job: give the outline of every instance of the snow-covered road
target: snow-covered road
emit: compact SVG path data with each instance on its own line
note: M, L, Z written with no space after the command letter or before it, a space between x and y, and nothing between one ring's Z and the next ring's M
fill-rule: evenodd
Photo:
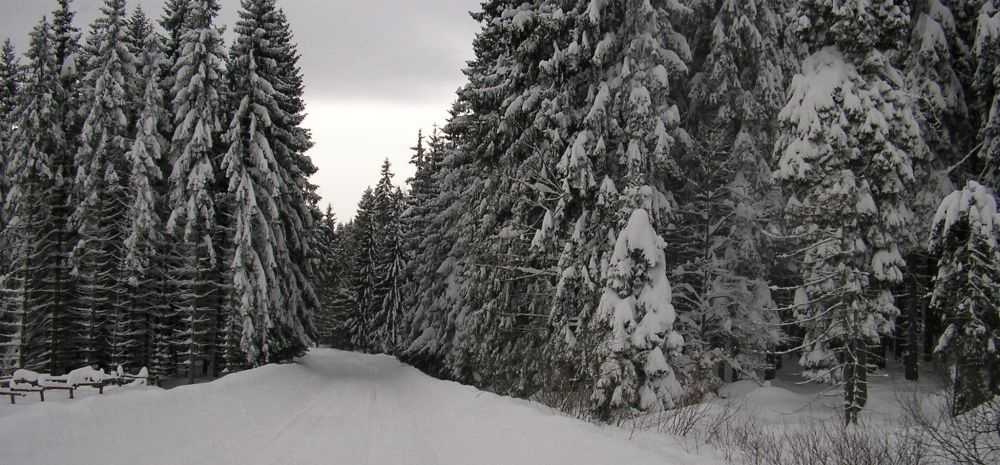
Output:
M688 456L667 439L648 435L629 441L629 432L576 421L523 401L500 397L461 385L433 379L389 357L360 355L330 350L316 350L297 364L267 367L226 377L216 382L166 391L147 389L79 400L15 406L0 405L0 438L0 465L114 465L118 464L181 465L273 464L278 465L334 464L341 465L517 465L600 464L657 465L711 463L704 458Z

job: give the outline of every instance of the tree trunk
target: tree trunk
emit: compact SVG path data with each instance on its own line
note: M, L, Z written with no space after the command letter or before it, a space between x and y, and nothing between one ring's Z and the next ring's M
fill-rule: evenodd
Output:
M768 381L776 379L776 374L777 370L780 366L780 355L772 353L768 353L766 357L766 367L764 374L764 379Z
M918 343L918 327L921 313L916 301L908 305L908 322L906 330L907 340L904 355L905 379L911 381L918 381L919 378L918 361L919 348Z
M867 348L863 340L853 339L848 341L845 347L846 352L844 362L845 402L845 420L847 425L858 423L860 414L867 402Z

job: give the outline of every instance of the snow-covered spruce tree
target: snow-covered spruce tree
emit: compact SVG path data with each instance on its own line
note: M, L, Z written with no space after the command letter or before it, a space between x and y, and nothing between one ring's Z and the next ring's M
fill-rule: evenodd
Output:
M397 337L401 309L402 287L402 272L405 266L403 243L403 229L401 218L404 196L394 184L390 161L386 159L382 164L379 181L372 192L372 207L370 212L375 239L370 243L374 246L374 289L371 303L366 316L368 327L365 332L371 345L371 350L384 353L394 353L398 345Z
M946 358L951 367L953 387L953 415L961 415L1000 394L1000 264L1000 249L997 242L1000 235L1000 215L997 210L997 200L993 191L971 180L963 190L954 192L943 201L934 218L929 244L932 255L938 259L938 274L935 280L932 305L943 317L947 326L936 347L936 352Z
M785 72L794 55L782 38L787 19L786 2L771 0L726 0L709 6L706 38L695 43L695 51L703 54L695 60L689 95L688 115L685 125L692 138L677 157L684 182L675 195L679 205L676 227L668 233L669 251L678 317L679 330L685 339L685 377L691 380L690 391L700 393L712 390L725 380L725 367L744 376L754 377L766 362L763 354L782 340L767 280L774 263L763 231L773 219L777 204L768 161L775 137L777 112L783 106L788 80Z
M6 282L12 270L11 241L12 237L3 233L7 226L8 216L3 204L11 187L11 180L8 172L13 149L12 142L16 104L22 85L22 75L20 65L12 42L7 38L0 50L0 372L6 372L15 365L17 357L17 345L13 337L17 333L18 319L15 313L16 307L7 294L9 290Z
M593 395L598 416L607 420L614 413L637 407L643 411L655 411L672 407L683 392L664 351L681 349L683 339L673 328L675 318L670 285L666 275L665 243L657 234L646 208L636 208L618 237L608 266L606 287L593 321L608 325L612 334L601 352L604 357ZM647 195L653 190L646 188Z
M961 33L951 8L954 3L937 0L922 0L913 4L915 21L912 30L905 68L907 86L914 98L914 110L928 148L923 157L913 159L914 176L920 188L915 191L915 201L912 206L916 219L913 224L920 229L911 238L918 242L908 245L906 255L908 268L906 284L909 295L899 303L903 314L897 326L897 352L902 352L907 378L915 381L919 374L917 367L920 350L920 334L931 329L925 326L927 299L918 296L928 295L932 266L925 242L929 234L930 221L942 199L954 189L952 181L964 177L963 159L975 142L975 130L967 104L966 86L962 77L969 69L970 49Z
M473 16L485 25L475 42L476 58L466 71L470 82L462 88L445 132L449 143L434 185L441 192L430 204L432 230L422 243L426 260L414 258L415 268L422 268L420 300L411 327L422 326L410 353L420 352L418 363L425 364L434 352L447 375L487 385L496 390L521 395L533 392L541 380L538 367L545 365L538 352L548 334L547 305L553 271L532 266L531 237L546 211L538 202L535 185L544 175L543 159L558 157L559 150L543 145L544 132L534 120L552 88L540 79L540 62L552 55L558 46L556 38L566 34L569 19L554 2L491 1Z
M403 215L403 221L406 225L407 230L406 247L411 254L416 253L420 248L427 219L426 208L437 192L436 185L433 178L434 170L434 161L430 159L430 155L425 140L423 130L418 130L417 144L410 148L411 152L410 164L415 168L415 175L406 181L409 186L409 195L407 199L407 207Z
M789 90L789 101L780 114L781 129L777 149L777 176L789 197L785 211L794 227L792 234L800 238L801 281L794 304L804 335L801 363L809 380L842 384L846 422L855 424L867 401L867 377L872 364L871 349L893 330L893 322L898 313L892 288L903 280L903 251L913 214L909 208L914 159L926 150L902 76L893 60L902 46L910 18L905 2L883 0L842 5L832 0L800 0L797 7L799 38L810 51Z
M134 133L138 131L136 127L139 123L140 117L144 105L147 83L142 74L143 57L148 41L153 40L157 41L159 59L157 59L162 69L164 61L162 51L162 37L158 34L155 23L149 18L141 7L136 7L129 16L124 41L130 52L136 59L137 74L129 77L129 120ZM157 83L161 83L159 75L155 76Z
M32 31L23 82L17 107L16 127L12 137L6 174L12 184L4 205L9 221L4 233L6 242L10 244L11 270L5 281L5 306L11 313L6 317L15 324L10 339L17 347L16 366L59 374L72 367L75 359L66 294L66 257L61 244L66 219L58 216L60 204L65 200L64 181L58 164L59 154L66 147L61 126L51 123L60 119L57 96L62 94L58 71L56 41L50 23L44 18Z
M395 195L396 187L392 180L395 176L392 171L392 167L388 158L383 161L378 182L372 192L372 201L370 216L372 224L371 229L374 233L374 237L371 243L374 247L371 251L373 255L372 271L375 285L370 306L366 310L366 320L368 326L365 330L371 351L382 353L389 339L389 329L388 324L390 317L385 311L390 310L384 307L384 300L389 293L392 282L387 281L386 271L383 267L389 244L389 230L398 218Z
M973 51L975 59L975 68L972 85L974 92L971 106L973 111L979 118L979 140L976 162L971 174L992 189L1000 188L1000 79L997 74L1000 69L1000 5L994 0L982 0L978 13Z
M406 227L407 239L407 249L412 256L422 253L424 246L424 239L433 232L428 231L430 218L433 212L429 207L440 191L436 177L440 170L444 154L443 139L439 129L435 127L431 135L426 137L420 131L417 144L412 148L411 163L415 168L414 177L408 181L410 188L406 210L403 219ZM406 273L411 276L415 264L411 262ZM408 275L407 282L413 282L413 277Z
M60 116L57 122L62 125L66 140L70 141L62 156L61 164L66 165L60 169L66 170L64 176L69 180L73 179L71 170L76 149L75 145L79 137L86 114L82 108L87 88L80 82L83 78L83 69L87 66L79 43L80 31L74 24L76 12L72 10L73 0L57 0L58 7L52 14L52 29L55 46L55 61L61 86L59 94L55 96L57 103L60 107ZM70 206L61 206L62 209Z
M656 344L652 339L637 343L645 348L634 352L618 352L612 321L599 311L598 299L604 299L603 284L612 280L610 264L615 239L636 208L644 209L650 224L665 227L672 210L672 187L680 175L671 156L678 142L688 139L684 131L677 129L680 121L675 92L681 90L691 56L685 39L673 29L673 21L690 12L677 2L637 1L580 2L572 10L576 26L570 43L547 63L553 73L572 73L561 86L578 121L560 136L566 145L556 166L561 195L551 214L551 232L542 229L542 242L549 241L552 249L559 252L556 293L551 318L559 323L561 336L587 369L588 381L593 387L592 409L602 416L620 414L632 409L669 408L677 404L679 392L660 388L653 398L615 397L631 388L623 384L642 378L630 378L610 370L614 357L624 357L631 363L617 366L642 370L646 351Z
M427 269L415 294L421 297L409 322L410 344L408 358L423 365L503 391L527 395L547 383L546 389L585 391L603 359L589 351L607 339L610 328L594 323L592 332L578 324L580 317L590 320L601 294L601 265L607 263L619 220L631 212L619 209L617 188L640 187L656 179L650 168L664 166L668 127L678 122L676 110L671 115L666 78L670 72L685 70L686 43L669 28L670 13L663 2L609 2L537 3L492 1L474 16L485 25L475 42L476 58L466 71L470 81L461 91L446 131L451 147L440 172L430 235L414 262ZM571 276L586 277L590 285L568 285ZM553 370L567 368L563 376L540 376L543 370ZM568 350L578 331L589 340ZM553 278L566 278L554 300ZM656 200L659 214L664 213L667 200L661 195ZM545 364L544 357L561 357L568 363ZM587 366L585 381L566 382L579 377L580 366ZM647 158L656 146L665 151Z
M974 138L974 124L970 116L967 102L969 98L960 74L967 65L969 45L961 34L949 5L939 0L922 0L915 3L914 12L917 18L910 37L909 55L906 64L907 84L914 94L916 114L929 149L927 160L919 160L915 165L922 167L927 164L929 173L922 175L933 183L924 190L940 197L924 199L918 197L919 208L931 210L926 216L931 216L943 197L954 189L939 190L952 187L945 178L948 174L945 170L955 167L972 148ZM929 202L934 205L922 205Z
M164 312L168 307L163 300L161 283L164 278L163 260L161 254L165 246L161 213L163 178L160 165L167 143L162 134L162 127L167 118L159 77L162 65L161 43L152 28L142 27L144 17L139 9L132 17L132 42L142 46L136 50L138 81L143 83L142 98L138 103L140 110L134 126L134 140L127 156L130 168L128 182L128 221L125 239L124 269L128 280L127 309L132 315L128 336L119 340L124 350L120 356L128 366L147 367L156 375L166 375L171 326L166 325L167 317Z
M375 188L365 192L352 228L358 246L354 249L353 292L355 302L351 326L355 346L375 353L396 353L399 347L400 323L402 317L403 275L406 266L405 231L401 217L406 199L399 188L394 185L390 162L387 158L381 167L380 178Z
M401 216L405 207L406 197L398 187L390 195L386 207L391 213L386 223L382 225L380 253L378 267L378 292L381 299L375 322L375 337L380 343L379 351L389 354L398 354L401 344L401 330L404 307L404 276L409 258L406 246L406 228Z
M36 250L46 255L44 281L26 284L35 292L46 292L48 303L38 307L37 318L50 328L49 345L39 361L33 348L25 357L37 368L44 368L58 373L79 364L79 353L73 349L70 314L67 309L74 304L74 288L69 257L75 242L75 234L68 225L73 203L71 199L74 175L74 157L82 123L80 74L78 70L79 50L79 32L73 23L75 13L72 9L72 0L57 0L57 7L47 28L46 48L52 57L37 58L46 63L34 62L35 72L44 67L52 82L44 84L35 79L36 89L45 87L47 109L45 123L47 134L44 138L44 146L33 149L48 155L49 182L44 198L48 211L44 235ZM35 116L39 115L40 106L34 106ZM29 116L23 113L18 116L18 121ZM32 140L32 135L23 140Z
M351 349L350 325L353 308L352 287L352 261L355 254L356 246L354 222L337 225L332 259L337 273L337 282L330 299L330 308L325 310L330 314L334 324L331 329L331 345L336 349Z
M441 372L441 349L444 320L440 302L447 301L444 278L451 270L448 262L448 252L454 243L447 243L446 237L452 233L448 221L456 215L456 211L446 208L454 202L463 201L462 197L451 194L453 185L466 179L461 177L445 177L450 171L445 160L449 145L443 132L435 131L429 139L424 174L430 180L431 192L425 197L413 190L415 204L407 218L409 231L412 236L411 259L407 275L407 295L403 329L405 345L401 357L424 370ZM353 249L356 229L353 223L348 229L351 233L349 242Z
M362 195L353 224L353 233L355 244L353 252L350 282L351 311L348 326L351 345L358 350L371 351L376 349L371 332L373 316L377 302L376 290L378 281L377 275L378 255L378 225L375 213L375 203L373 190L369 187Z
M275 43L277 50L275 59L279 72L278 87L278 103L283 109L284 118L277 121L279 143L273 146L285 180L286 188L279 200L287 250L279 254L280 271L288 289L290 299L283 308L282 318L287 325L300 324L309 338L315 331L311 321L319 306L319 300L313 285L314 272L311 268L309 234L323 215L318 206L320 198L316 187L309 180L318 170L307 152L313 145L311 132L302 125L306 115L304 96L304 77L298 62L300 57L287 17L280 8L276 14ZM280 354L279 359L287 359L301 354L305 347L297 344L289 344L287 353ZM287 336L293 340L302 337L296 334Z
M400 341L403 346L397 347L405 358L408 349L407 345L410 341L410 326L413 306L420 298L415 291L422 278L421 270L426 271L428 264L418 262L412 258L424 255L433 244L427 239L435 237L438 232L431 228L431 221L436 212L432 206L440 191L436 177L440 170L443 156L443 140L439 129L435 127L431 136L425 138L422 131L418 132L418 142L412 149L411 162L416 170L413 178L407 181L410 185L410 194L408 198L408 206L402 218L406 231L406 251L411 259L407 264L404 279L406 290L404 297L404 305L407 309L402 318L400 332Z
M313 266L316 271L316 290L320 300L320 309L316 316L317 343L344 350L352 350L352 327L354 315L353 284L353 261L356 255L354 223L338 224L333 209L329 207L314 232L317 236L313 246Z
M309 183L308 178L317 172L317 168L306 153L313 145L310 131L302 126L306 113L304 97L304 77L299 64L300 57L289 22L284 12L279 8L275 15L274 45L276 49L275 57L279 79L276 85L279 92L277 98L285 117L279 123L279 140L281 144L276 147L281 162L289 177L288 181L295 189L289 190L286 228L310 228L310 217L317 219L323 216L316 205L320 199L314 190L318 187ZM292 259L298 260L308 254L300 236L305 233L300 230L289 230ZM303 295L304 305L314 305L312 297ZM308 294L308 282L301 282L303 293ZM305 269L299 270L297 264L296 271L307 272Z
M79 240L73 251L73 265L78 284L78 298L74 315L78 331L78 348L85 363L105 366L125 363L128 351L140 342L129 335L144 316L133 314L126 304L128 281L124 267L128 193L126 187L129 172L127 153L132 145L128 117L129 77L136 73L135 60L124 43L127 20L124 0L106 0L94 31L101 35L95 39L96 48L90 58L84 84L89 87L83 107L86 115L75 163L77 172L75 190L80 201L72 216L72 223L78 232Z
M233 264L235 290L238 296L243 335L241 346L246 355L248 364L254 366L269 362L277 354L297 354L309 345L312 307L307 312L304 301L315 297L302 295L313 292L310 282L305 290L301 269L288 269L295 253L301 251L305 244L303 215L310 212L301 205L288 204L284 197L303 199L297 156L305 156L281 138L297 128L280 103L283 98L284 70L279 67L287 51L280 44L282 29L279 22L281 18L273 0L244 0L236 30L237 38L231 53L232 92L239 104L226 138L231 145L222 163L229 177L229 191L234 197L235 254Z
M484 26L472 45L476 54L465 71L470 81L459 91L458 101L452 106L450 119L443 129L439 147L430 147L431 157L437 156L440 161L432 175L437 192L426 204L420 213L426 223L426 234L412 261L409 298L406 306L409 310L406 320L407 347L404 353L405 359L423 369L445 376L457 377L460 363L454 363L454 348L460 339L460 327L471 321L461 316L463 310L461 301L466 293L464 274L468 268L470 250L476 243L473 231L478 221L473 210L477 204L488 205L483 192L488 177L495 173L495 168L477 165L478 161L495 161L498 144L490 147L489 136L493 133L500 114L499 106L503 98L498 91L512 84L507 75L522 68L511 66L508 53L519 48L511 40L513 14L521 3L510 0L492 0L483 3L481 10L471 15Z
M52 29L54 45L56 72L60 85L54 97L58 118L52 122L62 129L61 147L56 153L55 166L58 172L57 177L65 181L60 183L63 199L54 205L56 217L64 222L59 240L65 259L63 263L66 275L67 305L71 305L74 299L73 281L69 276L71 269L70 256L78 241L76 229L70 225L70 217L81 200L80 193L75 190L76 168L75 161L84 121L87 116L84 106L87 99L87 93L94 87L83 83L89 61L80 43L81 32L74 24L76 13L72 8L73 0L57 0L58 7L52 14ZM95 21L94 26L98 25L101 21ZM94 34L95 39L100 34Z
M6 39L0 50L0 170L4 170L9 163L10 142L14 128L15 109L21 78L20 63L11 39ZM10 186L10 182L3 171L0 171L0 199L5 198ZM6 218L2 211L2 207L0 207L0 231L5 225Z
M166 0L158 22L162 31L162 46L163 60L160 80L163 91L165 108L168 116L162 125L163 134L167 141L160 164L161 171L163 178L160 190L166 193L164 201L160 203L161 218L169 219L175 208L170 199L171 185L170 179L178 155L172 142L176 127L175 119L177 114L174 104L176 95L175 87L176 81L175 68L180 60L182 49L182 40L190 23L188 19L191 0ZM168 246L163 249L160 287L164 305L162 310L161 329L156 333L168 338L168 344L161 347L156 353L160 360L157 364L163 369L173 373L179 366L176 338L183 314L181 303L184 291L182 287L183 279L182 273L185 253L185 248L175 246L184 241L182 236L165 229L164 239Z
M177 291L172 300L179 315L178 330L175 341L181 362L187 367L189 380L193 381L198 363L211 361L217 335L218 299L217 265L215 195L217 167L215 163L218 154L222 152L221 135L223 124L219 113L222 101L224 51L220 30L213 23L219 9L217 0L192 0L178 60L173 66L175 77L173 92L174 130L170 155L173 165L169 180L169 199L171 210L166 229L179 254L177 260L172 260L171 278Z
M336 340L340 335L339 330L341 323L337 305L341 286L341 280L346 270L338 256L338 243L341 239L336 216L332 209L332 205L328 205L322 220L313 231L314 237L313 241L314 263L313 268L317 274L315 282L317 294L320 300L320 307L315 318L315 323L318 343L333 346L337 344Z
M297 64L298 57L289 31L287 20L272 0L244 1L236 29L237 39L231 54L232 74L235 78L231 90L238 103L237 114L231 125L228 140L232 145L226 157L230 193L235 195L236 274L240 272L240 254L247 252L243 228L248 228L263 263L263 273L255 279L266 276L263 289L253 289L262 297L269 297L256 323L263 345L254 350L244 321L243 349L248 352L248 360L253 365L273 360L287 360L303 352L313 336L312 317L319 305L313 286L309 261L309 231L316 215L311 186L307 179L316 169L305 152L311 145L309 134L301 125L304 115L304 106L301 102L301 76ZM246 138L243 146L250 149L247 167L253 167L256 187L248 193L242 193L230 165L236 144L236 134ZM244 203L251 194L257 196L254 224L250 225ZM240 289L242 278L234 277L238 295L247 296ZM236 121L242 118L243 134Z
M163 85L167 108L172 108L172 103L175 96L173 92L175 82L174 71L174 65L179 61L182 51L182 39L187 30L191 0L166 0L159 23L164 33L162 40L164 60L161 77Z

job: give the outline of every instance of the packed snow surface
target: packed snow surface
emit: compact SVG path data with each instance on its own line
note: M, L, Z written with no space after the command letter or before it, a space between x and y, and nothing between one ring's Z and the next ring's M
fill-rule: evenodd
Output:
M13 406L0 405L0 463L26 465L204 464L208 465L253 464L490 465L627 464L631 465L710 464L708 459L685 454L670 438L580 422L530 403L489 394L462 385L435 380L391 358L317 349L296 364L271 366L228 376L213 383L168 390L142 388L82 399Z

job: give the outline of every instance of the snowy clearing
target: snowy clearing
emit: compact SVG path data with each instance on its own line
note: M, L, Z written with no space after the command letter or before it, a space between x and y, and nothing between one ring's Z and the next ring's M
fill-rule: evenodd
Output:
M315 350L298 364L267 367L232 375L215 382L165 391L152 388L125 390L101 397L13 406L0 406L0 449L3 463L23 465L207 464L269 464L486 465L628 464L633 465L708 464L717 463L684 453L670 437L651 434L632 435L629 431L577 421L528 402L501 397L458 384L435 380L389 357L362 355L330 350Z
M711 405L735 408L764 426L793 428L818 422L829 422L838 426L843 420L843 393L840 388L819 383L806 383L801 375L803 368L794 360L788 360L784 369L779 371L776 378L762 386L752 381L740 381L721 388L720 394L723 398L712 401ZM889 369L879 369L870 375L868 381L868 401L860 419L867 425L892 429L901 428L906 414L904 404L916 401L924 413L935 416L941 413L945 403L946 381L929 367L922 371L919 383L905 380L902 365L897 361L889 363Z

